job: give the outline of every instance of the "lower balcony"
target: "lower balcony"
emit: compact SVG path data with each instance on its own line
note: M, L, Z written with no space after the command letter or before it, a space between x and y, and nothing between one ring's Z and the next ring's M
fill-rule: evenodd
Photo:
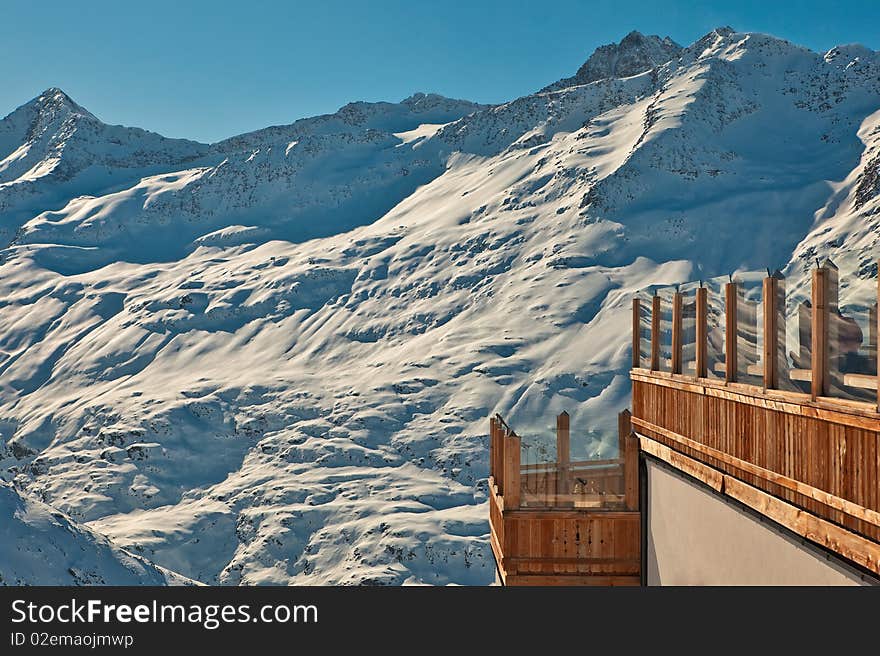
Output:
M575 585L598 586L641 585L641 523L638 505L638 440L630 433L629 412L621 414L620 458L571 462L568 457L568 415L564 413L557 418L557 459L552 462L522 464L522 441L499 416L493 417L490 423L491 447L491 474L489 478L491 541L500 579L504 585Z

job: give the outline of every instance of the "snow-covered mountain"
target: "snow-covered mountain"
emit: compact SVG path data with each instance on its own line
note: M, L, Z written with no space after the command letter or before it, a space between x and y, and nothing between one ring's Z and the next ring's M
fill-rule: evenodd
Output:
M120 585L194 585L192 581L156 566L140 556L134 555L116 546L104 536L78 524L55 509L32 498L24 497L8 484L0 482L0 543L2 547L2 565L0 569L0 585L101 585L110 583Z
M64 206L69 199L82 194L99 194L129 186L145 175L178 168L205 155L209 147L191 141L171 139L141 129L106 125L58 89L53 87L7 116L0 124L0 240L6 246L21 225L44 210Z
M583 453L614 453L616 413L628 404L629 299L642 287L786 264L795 278L819 256L831 255L846 275L872 276L880 199L880 53L844 45L822 55L775 38L720 28L687 47L638 33L597 51L575 75L532 95L490 107L420 93L400 103L353 103L332 114L203 145L104 124L54 89L0 122L0 224L9 236L0 267L0 470L22 495L37 498L156 565L204 583L488 583L494 578L486 508L486 418L501 410L521 434L550 437L553 414L565 409L572 413L573 441ZM8 560L0 544L0 576Z

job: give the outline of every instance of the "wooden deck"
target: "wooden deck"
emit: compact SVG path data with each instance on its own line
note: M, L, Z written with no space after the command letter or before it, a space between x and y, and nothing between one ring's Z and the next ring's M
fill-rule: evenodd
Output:
M520 463L521 440L498 416L490 420L490 456L492 472L489 479L491 543L501 581L506 585L571 585L602 586L639 585L641 580L641 522L638 510L638 441L631 433L628 412L622 414L621 451L624 457L619 459L572 462L568 459L568 414L560 415L557 422L557 462L538 465Z

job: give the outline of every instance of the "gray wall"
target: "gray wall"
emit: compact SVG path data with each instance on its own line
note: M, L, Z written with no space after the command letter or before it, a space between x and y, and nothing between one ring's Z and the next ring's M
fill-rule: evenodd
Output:
M649 585L862 585L871 581L810 546L804 544L779 528L754 516L703 486L647 458L648 487L647 580Z

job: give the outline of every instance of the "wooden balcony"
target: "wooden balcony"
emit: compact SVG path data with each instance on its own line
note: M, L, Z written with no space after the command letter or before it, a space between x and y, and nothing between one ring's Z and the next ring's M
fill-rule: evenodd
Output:
M849 318L837 305L837 269L829 263L813 272L811 305L799 315L801 341L789 352L784 347L785 333L779 326L786 320L778 292L779 276L769 276L763 284L763 343L758 355L742 362L741 298L733 281L726 286L724 305L724 362L711 362L707 333L707 298L705 288L696 289L694 360L682 356L682 294L672 296L670 343L664 345L660 326L661 306L657 295L651 303L650 356L641 358L641 320L638 301L634 302L633 403L632 425L643 453L663 461L864 570L880 575L880 415L877 410L877 305L867 308L870 324L862 339L845 343L841 335ZM866 371L846 371L847 362L861 362ZM739 379L757 375L760 385L748 384ZM790 361L801 354L800 367ZM722 372L720 377L711 377L712 370ZM670 358L660 356L669 347ZM798 392L795 383L806 383Z
M641 578L641 527L638 509L638 440L630 433L629 412L621 414L620 459L571 462L569 458L569 418L565 412L557 418L557 458L554 462L521 464L522 439L498 416L490 419L490 475L489 479L491 542L501 580L505 585L639 585Z

